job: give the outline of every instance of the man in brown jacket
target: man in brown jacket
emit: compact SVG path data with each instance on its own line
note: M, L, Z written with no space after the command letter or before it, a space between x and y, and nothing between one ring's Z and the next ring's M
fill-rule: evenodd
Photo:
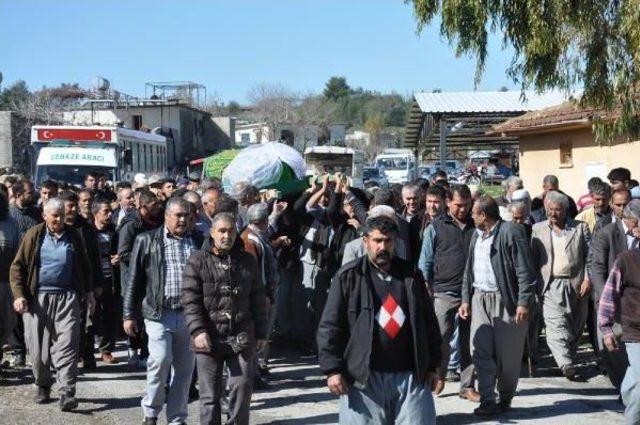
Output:
M95 304L93 296L93 278L84 242L79 232L72 227L65 224L65 207L63 201L53 197L44 204L43 215L45 222L31 228L25 235L10 269L10 283L14 298L14 309L24 317L25 335L26 344L31 357L32 368L37 388L35 402L41 404L50 401L50 390L52 383L51 366L55 367L60 396L60 409L67 412L78 406L75 397L80 329L80 302L86 302L88 311L92 311Z
M249 406L252 390L252 363L254 352L264 347L267 328L265 289L259 278L257 263L252 256L235 245L237 235L234 216L228 213L219 213L213 218L211 233L213 245L210 251L199 250L193 253L187 262L184 273L182 291L182 304L186 322L197 354L197 365L200 390L200 424L221 424L222 373L225 363L229 370L229 424L249 425Z

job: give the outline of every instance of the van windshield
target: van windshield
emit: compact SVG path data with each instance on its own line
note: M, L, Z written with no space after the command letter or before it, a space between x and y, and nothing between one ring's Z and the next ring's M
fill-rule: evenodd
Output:
M115 169L107 167L85 166L59 165L39 165L36 170L35 181L36 187L40 187L41 183L47 180L52 180L58 182L63 182L77 186L83 186L85 177L89 172L91 172L106 174L108 180L115 181Z
M408 170L408 162L406 158L378 158L377 163L378 167L384 167L385 170Z

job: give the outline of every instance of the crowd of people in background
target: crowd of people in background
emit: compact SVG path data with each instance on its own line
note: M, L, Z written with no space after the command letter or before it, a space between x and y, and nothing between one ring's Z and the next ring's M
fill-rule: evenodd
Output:
M587 192L576 201L562 191L557 176L545 175L538 197L515 175L503 180L501 196L489 197L475 187L450 183L444 171L401 185L369 189L352 188L342 174L313 176L306 191L287 195L241 183L226 192L219 180L191 176L150 181L142 174L113 186L99 173L88 173L81 188L47 180L38 187L21 176L0 176L0 336L7 367L31 367L35 384L34 402L49 403L54 382L62 412L77 408L76 383L80 371L120 363L146 370L146 390L141 401L143 424L155 424L163 409L169 424L187 423L189 399L199 399L201 424L220 424L224 413L227 423L249 424L251 394L269 387L270 352L273 346L316 357L332 394L340 396L339 420L345 424L435 424L437 403L447 381L459 381L459 396L481 417L495 417L512 408L523 361L535 375L542 341L547 345L561 375L576 382L585 374L577 350L586 331L600 367L620 394L628 424L640 424L640 188L628 169L614 168L606 180L589 178ZM116 347L125 342L127 357L117 356Z

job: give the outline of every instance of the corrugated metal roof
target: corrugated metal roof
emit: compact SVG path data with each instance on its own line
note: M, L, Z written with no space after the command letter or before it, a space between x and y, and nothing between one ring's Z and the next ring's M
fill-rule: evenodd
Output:
M521 100L521 91L493 92L447 92L439 93L419 92L415 93L414 97L423 113L484 113L532 111L560 104L567 100L567 96L560 92L552 92L541 94L533 92L525 92L525 101Z

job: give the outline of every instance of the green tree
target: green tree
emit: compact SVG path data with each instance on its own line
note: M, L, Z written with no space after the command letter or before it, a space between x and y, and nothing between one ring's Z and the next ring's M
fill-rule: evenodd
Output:
M336 100L345 97L349 96L351 93L351 89L347 82L345 77L339 76L333 76L326 83L323 93L326 99Z
M581 105L610 111L619 107L622 114L609 114L616 119L599 121L597 135L609 137L620 134L635 135L640 134L640 48L640 0L583 0L526 0L518 1L496 0L403 0L413 6L419 33L437 14L441 16L440 32L454 47L457 55L471 55L477 58L475 84L480 81L487 58L489 33L502 33L503 45L513 47L514 56L507 72L511 79L523 89L533 88L538 91L553 89L567 90L582 89Z
M29 90L25 81L21 80L14 83L10 86L2 90L0 94L0 110L15 110L17 106L23 103L30 98L31 94Z

